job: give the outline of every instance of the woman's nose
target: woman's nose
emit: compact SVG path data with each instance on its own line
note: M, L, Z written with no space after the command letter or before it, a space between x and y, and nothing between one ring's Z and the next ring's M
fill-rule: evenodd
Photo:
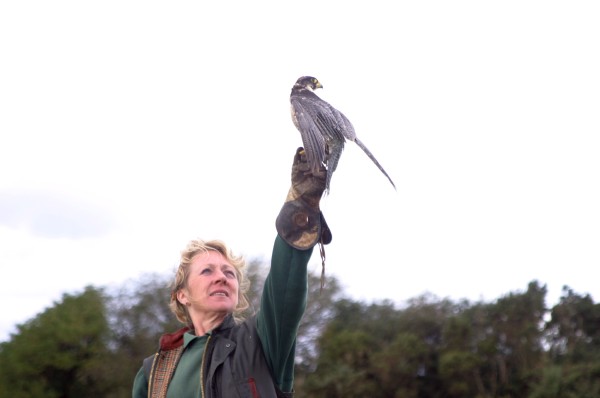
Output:
M222 272L218 272L216 279L217 282L221 282L225 284L227 282L227 278L225 274Z

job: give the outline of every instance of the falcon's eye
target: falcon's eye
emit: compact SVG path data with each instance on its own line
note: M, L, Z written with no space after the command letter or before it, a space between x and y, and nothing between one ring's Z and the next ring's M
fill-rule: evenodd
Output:
M316 78L313 78L312 81L313 84L317 84L318 82Z

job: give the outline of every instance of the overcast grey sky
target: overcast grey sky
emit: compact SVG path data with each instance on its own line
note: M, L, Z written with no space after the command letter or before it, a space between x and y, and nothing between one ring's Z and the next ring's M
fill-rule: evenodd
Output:
M223 239L245 256L269 258L275 232L274 221L287 192L292 158L301 141L289 115L289 91L299 75L314 75L325 87L318 94L346 114L362 139L396 182L397 192L356 145L348 143L322 207L335 236L327 251L327 272L339 278L350 295L358 299L391 299L400 302L428 291L440 297L492 300L511 291L523 290L533 278L549 286L549 305L555 304L564 284L600 299L600 289L593 274L600 264L600 73L600 7L596 1L430 1L406 2L300 1L161 2L120 0L97 2L61 1L1 2L0 8L0 340L6 340L16 324L29 320L67 292L79 291L86 285L119 284L144 272L171 273L186 242L195 237ZM321 263L316 252L309 267L318 272Z

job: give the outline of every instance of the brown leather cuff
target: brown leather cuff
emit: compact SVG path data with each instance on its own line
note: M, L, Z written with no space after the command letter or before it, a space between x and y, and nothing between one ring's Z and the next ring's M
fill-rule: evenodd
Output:
M324 220L320 211L312 208L301 200L295 200L284 203L284 204L276 220L276 228L279 235L289 244L293 247L300 250L306 250L312 248L321 240L322 236L327 238L327 242L323 242L325 245L331 241L331 233ZM325 226L327 233L323 235L323 223Z

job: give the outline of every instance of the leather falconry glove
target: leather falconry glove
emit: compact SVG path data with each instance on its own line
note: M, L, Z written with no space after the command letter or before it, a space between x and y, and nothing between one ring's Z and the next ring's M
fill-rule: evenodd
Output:
M276 220L276 228L279 235L289 244L296 249L305 250L314 247L317 243L321 243L321 256L324 264L324 251L322 246L331 243L332 235L319 206L321 198L325 190L327 173L324 167L316 173L311 171L311 167L307 160L306 154L303 148L299 147L296 151L293 162L291 177L291 186L283 206Z

